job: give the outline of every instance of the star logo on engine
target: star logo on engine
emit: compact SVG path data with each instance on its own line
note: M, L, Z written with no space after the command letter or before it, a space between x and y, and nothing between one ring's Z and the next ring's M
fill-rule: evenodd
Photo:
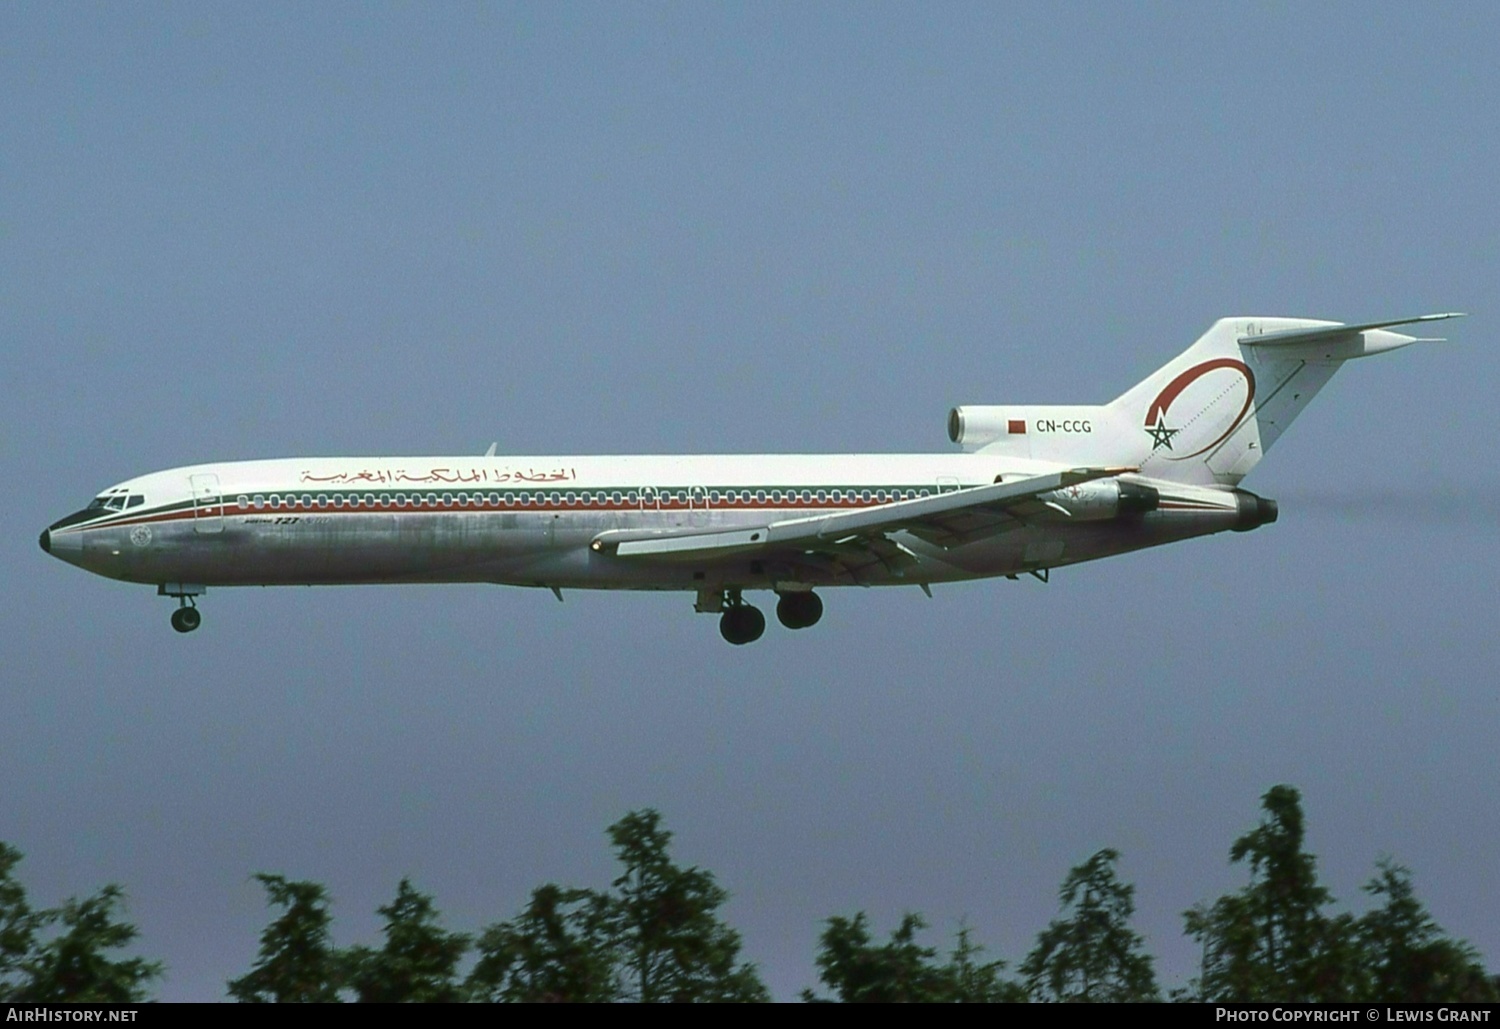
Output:
M1173 449L1171 442L1172 437L1178 434L1181 430L1168 428L1163 420L1145 430L1153 439L1153 453L1158 449L1165 447L1169 450Z

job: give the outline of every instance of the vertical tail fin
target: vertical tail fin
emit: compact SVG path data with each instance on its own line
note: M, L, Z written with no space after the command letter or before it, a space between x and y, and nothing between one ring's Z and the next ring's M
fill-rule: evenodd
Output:
M1399 348L1418 341L1413 337L1385 330L1389 326L1454 317L1446 314L1354 325L1304 319L1247 317L1220 319L1184 353L1107 406L1130 454L1124 459L1152 477L1197 484L1237 485L1346 360Z
M969 449L1062 462L1132 466L1151 477L1192 484L1236 486L1346 360L1407 346L1417 338L1389 331L1387 327L1461 316L1456 314L1437 314L1389 321L1349 325L1306 319L1246 317L1220 319L1186 351L1110 404L1091 407L960 407L949 413L949 437Z

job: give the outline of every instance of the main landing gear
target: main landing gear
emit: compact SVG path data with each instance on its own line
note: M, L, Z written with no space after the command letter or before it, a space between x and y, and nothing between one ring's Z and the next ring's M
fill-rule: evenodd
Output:
M701 612L721 612L720 633L726 641L735 645L743 645L759 639L765 631L766 618L760 610L744 601L741 589L728 589L720 593L701 592L695 609ZM823 603L817 595L809 590L780 593L776 611L778 620L788 629L799 629L809 627L817 623L823 615Z
M813 626L821 619L823 612L823 603L817 595L810 591L780 593L776 611L778 619L787 629L800 629Z
M204 586L179 583L166 583L158 586L158 595L174 597L179 601L179 606L172 614L170 620L173 629L180 633L188 633L194 631L201 625L202 617L196 606L193 598L207 592Z
M763 635L766 624L765 616L758 608L744 602L739 590L731 590L727 592L720 622L720 633L726 641L735 645L742 645L755 641Z

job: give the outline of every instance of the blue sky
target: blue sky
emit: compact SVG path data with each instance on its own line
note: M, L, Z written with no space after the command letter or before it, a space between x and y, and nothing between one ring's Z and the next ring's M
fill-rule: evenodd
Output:
M41 903L123 882L148 954L168 961L163 999L212 999L249 966L266 913L252 871L318 879L333 890L339 942L370 941L399 877L410 874L460 929L512 916L544 880L602 887L612 873L603 828L631 808L659 807L683 861L711 868L734 896L727 913L779 998L811 984L819 919L866 909L883 930L912 908L946 934L964 917L1001 958L1019 960L1052 915L1062 875L1101 846L1117 846L1164 980L1180 983L1193 967L1179 912L1244 881L1226 854L1272 783L1300 786L1327 884L1354 907L1380 853L1409 864L1437 920L1500 966L1495 602L1500 484L1489 449L1498 358L1490 343L1499 259L1497 12L1487 4L527 5L28 5L0 6L0 456L11 489L0 556L0 837L27 852L22 876ZM196 461L311 454L512 454L943 450L953 403L1102 403L1166 362L1220 316L1243 313L1359 320L1453 309L1473 312L1439 344L1358 363L1342 371L1245 484L1283 503L1279 524L1060 571L1050 584L990 582L936 590L832 591L819 629L730 649L684 595L550 594L489 586L211 591L201 632L178 638L153 592L82 575L37 550L37 532L115 480Z

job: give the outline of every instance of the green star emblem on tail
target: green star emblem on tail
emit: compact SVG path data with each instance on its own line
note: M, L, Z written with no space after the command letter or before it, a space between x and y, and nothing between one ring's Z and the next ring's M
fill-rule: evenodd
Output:
M1164 446L1169 450L1173 449L1170 440L1182 430L1178 429L1171 429L1166 426L1164 421L1160 421L1155 426L1147 427L1146 432L1153 438L1153 453Z

